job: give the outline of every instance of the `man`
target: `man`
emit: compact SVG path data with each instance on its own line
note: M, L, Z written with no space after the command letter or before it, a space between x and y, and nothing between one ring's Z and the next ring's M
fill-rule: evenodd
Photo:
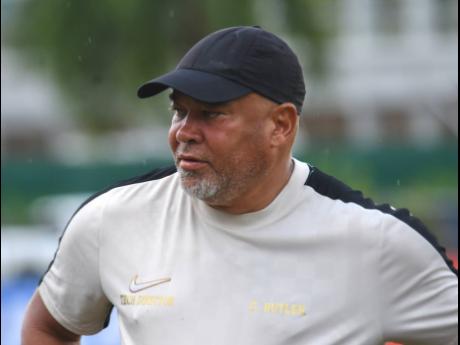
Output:
M118 310L122 345L154 344L169 345L201 344L276 345L370 345L392 340L412 344L444 345L457 343L457 277L444 252L422 224L406 211L380 206L315 168L293 158L291 152L305 93L302 71L297 58L287 44L274 35L258 27L234 27L215 32L198 42L182 59L175 70L143 85L138 92L140 97L150 97L170 87L173 112L169 141L177 167L156 171L103 192L85 203L76 213L66 229L55 257L31 302L23 327L23 344L78 344L79 334L94 334L104 327L113 306Z

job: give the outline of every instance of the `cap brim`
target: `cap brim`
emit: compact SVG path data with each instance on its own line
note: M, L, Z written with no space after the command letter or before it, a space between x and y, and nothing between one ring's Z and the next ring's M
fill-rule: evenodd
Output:
M196 70L186 69L178 69L150 81L144 84L139 88L137 93L139 98L146 98L157 94L169 88L172 88L200 101L211 103L226 102L243 96L253 91L244 86L225 78L209 73Z

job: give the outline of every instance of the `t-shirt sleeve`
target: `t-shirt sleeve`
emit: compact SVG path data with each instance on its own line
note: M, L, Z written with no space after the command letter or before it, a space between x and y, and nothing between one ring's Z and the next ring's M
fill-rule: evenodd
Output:
M99 273L99 234L101 222L102 204L102 197L98 197L81 208L74 216L68 225L62 237L55 257L48 271L44 276L38 290L45 305L54 318L63 326L74 333L82 335L96 333L102 329L112 307L104 294L101 284Z
M381 302L383 332L386 339L400 342L409 345L415 344L420 345L451 345L458 344L458 278L450 269L434 246L411 227L402 222L396 220L385 229L380 266L381 288L382 297Z

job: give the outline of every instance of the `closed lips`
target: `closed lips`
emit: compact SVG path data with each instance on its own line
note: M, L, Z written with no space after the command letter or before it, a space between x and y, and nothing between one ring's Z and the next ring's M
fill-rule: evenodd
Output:
M206 163L206 161L198 158L198 157L186 155L177 155L178 161L184 161L195 162L199 162Z
M207 164L207 162L205 161L192 156L185 156L182 155L178 156L178 161L180 168L192 170L200 168Z

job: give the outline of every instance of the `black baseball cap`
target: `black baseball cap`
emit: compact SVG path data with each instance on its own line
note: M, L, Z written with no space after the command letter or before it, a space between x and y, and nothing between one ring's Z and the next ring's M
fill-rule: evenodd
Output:
M250 93L255 92L278 103L292 102L300 115L305 95L305 87L302 69L296 55L284 41L275 35L257 26L240 26L223 29L210 34L202 39L191 48L181 60L175 69L170 72L143 84L138 90L138 96L143 99L157 94L168 88L173 88L202 102L213 103L230 101Z

